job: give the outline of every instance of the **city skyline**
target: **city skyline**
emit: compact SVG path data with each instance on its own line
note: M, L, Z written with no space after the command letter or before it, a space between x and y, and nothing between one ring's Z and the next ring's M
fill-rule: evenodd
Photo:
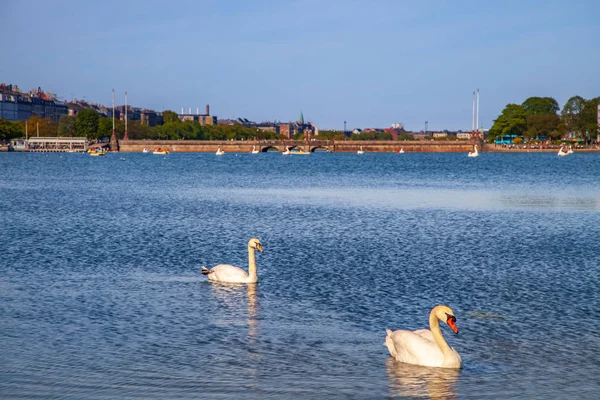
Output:
M122 3L112 1L81 4L67 1L0 4L0 11L5 17L0 32L7 38L6 59L0 66L0 81L17 84L24 91L38 86L70 101L73 97L100 104L110 104L113 87L117 93L129 92L129 103L158 111L203 108L207 103L219 118L247 118L251 120L296 120L300 111L322 129L342 129L346 120L348 129L363 127L385 127L402 122L408 131L424 130L426 120L430 130L470 130L472 91L481 89L480 127L488 128L507 103L520 103L530 96L553 96L562 106L570 96L596 97L600 92L600 83L595 76L599 29L594 20L600 8L594 1L510 2L483 5L473 1L452 2L436 1L420 5L381 1L373 3L332 1L322 4L312 0L285 2L263 1L241 2L173 2L167 6L158 1Z

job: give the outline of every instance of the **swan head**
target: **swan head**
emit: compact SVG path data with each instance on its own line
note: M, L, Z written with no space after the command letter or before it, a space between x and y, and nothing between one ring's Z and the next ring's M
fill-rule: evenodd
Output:
M452 310L448 306L442 305L438 305L432 310L432 314L433 314L440 320L446 322L453 332L457 334L459 333L458 329L456 325L456 318Z
M259 239L253 238L248 242L248 246L251 248L253 248L258 250L261 252L263 252L264 251L261 244Z

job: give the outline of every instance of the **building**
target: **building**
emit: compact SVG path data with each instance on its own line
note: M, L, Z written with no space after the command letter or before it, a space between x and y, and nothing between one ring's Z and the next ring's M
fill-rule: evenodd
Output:
M200 114L198 108L196 114L193 114L191 108L189 109L189 113L184 113L184 108L182 108L182 113L177 115L181 121L197 121L201 125L218 125L217 116L210 116L210 107L207 103L206 108L206 114Z
M13 121L20 121L29 119L33 114L42 118L48 118L58 122L61 115L67 115L68 109L64 102L58 100L55 94L42 91L39 87L26 93L21 92L17 85L12 85L0 84L0 118Z

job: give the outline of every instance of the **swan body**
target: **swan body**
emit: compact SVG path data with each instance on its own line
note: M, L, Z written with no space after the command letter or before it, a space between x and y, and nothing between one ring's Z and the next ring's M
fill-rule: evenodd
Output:
M405 153L405 152L402 147L398 153L401 154Z
M468 153L468 157L478 157L479 155L478 148L477 150L477 145L474 145L474 151Z
M226 153L222 150L221 149L219 145L218 148L216 152L216 156L221 156Z
M249 264L248 269L248 273L239 267L227 264L220 264L210 269L203 267L201 272L203 275L207 275L209 281L225 283L257 283L258 281L255 256L255 249L264 252L259 239L253 238L248 243L248 258Z
M283 153L282 151L282 155L289 155L291 153L289 148L287 146L286 149Z
M358 149L357 154L362 155L360 154L364 154L364 151L362 145L359 150Z
M566 156L570 154L568 151L564 151L563 147L561 146L558 152L558 156Z
M413 331L403 330L392 331L386 328L387 335L384 344L388 349L391 356L400 362L430 367L435 367L461 369L462 364L461 357L453 348L449 346L443 337L439 325L439 321L441 320L447 323L456 334L458 334L458 330L455 323L456 319L453 312L449 307L442 305L438 305L432 309L429 318L430 330L425 329Z
M253 146L253 148L251 152L253 154L258 154L259 152L260 151L256 149L256 146Z

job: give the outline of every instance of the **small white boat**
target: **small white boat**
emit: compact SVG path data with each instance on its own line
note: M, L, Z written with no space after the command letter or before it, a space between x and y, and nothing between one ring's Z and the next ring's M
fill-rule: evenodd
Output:
M357 152L357 154L361 155L364 154L363 146L360 146L360 148Z
M479 155L477 147L477 145L474 145L474 151L468 153L468 157L478 157Z
M290 150L287 146L286 149L283 153L282 151L282 155L287 155L291 154Z
M215 156L221 156L225 154L226 153L222 150L221 149L219 145L218 148L215 154L217 155Z
M256 149L256 146L253 146L253 148L251 152L253 154L258 154L259 152L260 151Z
M557 154L559 156L568 156L570 153L568 151L564 151L564 150L563 146L561 146Z

